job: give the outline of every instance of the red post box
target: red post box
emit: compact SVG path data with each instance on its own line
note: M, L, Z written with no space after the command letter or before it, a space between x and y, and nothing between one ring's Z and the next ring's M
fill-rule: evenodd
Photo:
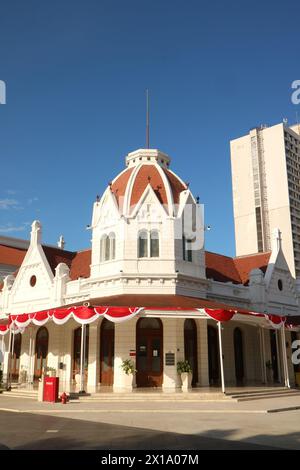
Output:
M58 400L59 382L59 378L57 377L50 377L46 376L45 378L44 376L44 386L43 401L52 402L57 402Z

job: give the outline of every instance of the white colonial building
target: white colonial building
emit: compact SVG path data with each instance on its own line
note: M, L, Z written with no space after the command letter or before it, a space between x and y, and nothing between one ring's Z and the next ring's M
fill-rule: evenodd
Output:
M0 312L2 320L2 342L4 380L20 381L21 371L28 382L33 382L41 376L44 367L54 368L60 380L60 390L71 391L80 369L85 390L93 392L102 387L112 387L113 391L131 390L132 385L120 366L128 358L135 362L136 371L132 387L160 387L165 391L175 391L181 388L181 379L177 372L177 362L187 359L193 368L193 387L219 386L224 377L227 385L272 383L295 384L291 344L298 332L285 329L282 321L280 330L266 315L299 316L299 292L296 280L292 277L282 252L280 230L273 233L272 251L233 258L205 251L203 240L205 231L198 204L186 183L170 170L170 158L159 150L141 149L127 155L125 169L109 185L102 196L94 203L91 227L91 249L75 252L63 250L63 240L58 248L42 244L42 225L37 221L33 222L29 247L22 245L23 255L14 253L18 248L9 239L0 241L0 263L18 268L4 278L0 294ZM129 307L131 312L125 319L103 314L81 326L74 315L62 325L54 321L29 321L27 327L17 329L18 333L12 335L10 327L6 332L4 323L18 315L54 310L59 313L61 307L85 306L91 309L95 307ZM227 319L221 315L232 312Z

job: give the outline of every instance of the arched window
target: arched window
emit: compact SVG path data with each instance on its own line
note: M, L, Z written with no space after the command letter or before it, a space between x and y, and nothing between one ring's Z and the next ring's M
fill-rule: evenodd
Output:
M106 234L101 237L100 246L100 260L101 262L110 260L115 259L116 253L116 240L115 233L111 232L108 236Z
M159 235L157 230L152 230L150 233L150 257L159 257Z
M100 245L100 261L102 262L106 260L106 253L107 239L108 239L107 235L103 235L101 238Z
M191 246L192 240L189 240L185 238L185 236L182 237L183 256L183 260L187 261L192 262L192 251Z
M116 249L116 240L115 233L111 232L109 235L110 254L110 258L108 259L115 259Z
M144 230L140 232L138 238L138 257L140 258L147 257L148 255L148 235L147 231Z

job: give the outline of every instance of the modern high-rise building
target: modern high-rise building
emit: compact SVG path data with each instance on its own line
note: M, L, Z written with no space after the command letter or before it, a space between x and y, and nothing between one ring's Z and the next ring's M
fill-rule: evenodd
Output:
M282 233L282 247L291 272L297 277L300 277L300 124L289 127L285 121L284 123L269 127L265 125L250 130L249 134L230 141L235 231L236 249L236 256L259 252L271 251L271 245L272 231L278 227Z

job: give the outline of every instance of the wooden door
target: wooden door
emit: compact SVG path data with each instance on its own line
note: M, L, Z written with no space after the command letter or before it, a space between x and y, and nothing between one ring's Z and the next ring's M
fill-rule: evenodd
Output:
M162 324L160 320L155 318L143 318L138 321L137 326L137 335L136 342L137 346L136 357L136 366L137 370L136 377L136 382L138 387L159 387L162 385L163 377L163 335Z
M217 329L212 326L208 326L207 331L208 346L209 372L209 381L210 385L219 385L220 381L219 353L218 340L218 336Z
M273 372L273 380L275 383L279 383L279 376L278 357L277 341L276 336L276 330L270 330L270 341L271 357Z
M19 334L14 335L14 345L12 354L11 371L12 380L14 381L18 381L19 376L20 362L21 346L22 342L22 336L19 332Z
M101 385L112 386L114 381L114 340L115 332L114 323L104 319L101 325L100 350L100 379Z
M198 379L198 368L197 345L197 329L196 322L192 319L186 319L184 325L184 337L185 359L188 361L192 368L193 373L192 382L192 386L196 386Z
M47 366L48 344L49 338L48 331L46 327L41 327L37 332L36 336L35 355L35 366L34 379L38 379L42 376L43 368Z

